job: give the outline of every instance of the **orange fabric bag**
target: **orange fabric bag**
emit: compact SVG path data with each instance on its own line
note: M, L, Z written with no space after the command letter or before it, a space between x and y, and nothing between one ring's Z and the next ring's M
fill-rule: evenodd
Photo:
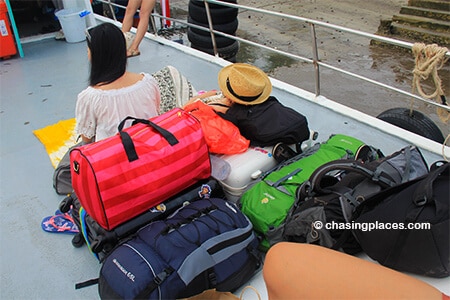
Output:
M214 109L201 101L196 101L185 106L184 110L190 113L199 120L204 133L204 134L210 153L223 154L235 154L244 152L249 148L250 141L241 135L238 127L232 123L224 119L217 114Z

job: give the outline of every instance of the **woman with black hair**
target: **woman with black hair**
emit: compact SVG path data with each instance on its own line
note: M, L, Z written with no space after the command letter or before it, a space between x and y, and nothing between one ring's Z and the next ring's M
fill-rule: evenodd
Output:
M152 75L145 73L134 73L126 71L127 57L126 41L122 32L117 26L110 23L104 23L85 31L88 48L88 58L90 62L90 69L89 86L78 95L76 107L76 131L82 138L84 142L97 141L111 136L117 133L117 126L127 116L148 119L160 114L160 100L161 96L158 83Z

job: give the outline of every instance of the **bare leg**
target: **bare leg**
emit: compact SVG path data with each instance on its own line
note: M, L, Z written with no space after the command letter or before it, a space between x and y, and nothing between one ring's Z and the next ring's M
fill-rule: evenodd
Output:
M134 15L140 7L143 0L129 0L126 9L122 25L122 31L125 32L129 32L133 24Z
M149 21L150 16L154 8L156 1L157 0L141 0L141 4L139 16L140 20L137 28L136 35L132 43L127 52L128 56L129 55L134 51L135 52L139 52L139 45L148 29Z
M442 299L442 293L431 285L404 274L368 261L320 246L305 244L282 242L275 245L268 251L264 266L263 273L267 288L269 299Z

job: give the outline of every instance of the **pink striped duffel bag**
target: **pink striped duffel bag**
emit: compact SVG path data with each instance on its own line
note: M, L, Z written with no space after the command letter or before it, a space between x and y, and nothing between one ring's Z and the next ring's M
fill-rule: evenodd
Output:
M210 177L211 169L209 154L200 123L192 116L178 107L168 112L149 120L136 119L129 117L122 121L117 135L97 142L72 149L70 153L72 182L73 188L86 212L106 230L110 230L168 199L182 190L194 184L198 181ZM123 130L124 122L130 119L135 120L135 125Z

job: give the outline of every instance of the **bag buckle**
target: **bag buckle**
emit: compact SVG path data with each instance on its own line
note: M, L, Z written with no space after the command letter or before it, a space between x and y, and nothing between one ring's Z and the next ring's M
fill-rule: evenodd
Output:
M173 269L169 268L167 268L162 271L162 272L157 274L153 280L158 286L173 272Z

